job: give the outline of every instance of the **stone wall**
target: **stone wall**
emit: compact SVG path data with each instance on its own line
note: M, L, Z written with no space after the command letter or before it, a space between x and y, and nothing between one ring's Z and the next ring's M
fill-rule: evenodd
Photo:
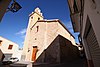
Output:
M72 45L72 43L68 40L60 35L58 35L54 40L47 48L47 49L44 50L41 55L37 58L36 63L59 63L71 61L76 59L79 58L79 54L78 49L76 46ZM45 61L42 61L43 60Z

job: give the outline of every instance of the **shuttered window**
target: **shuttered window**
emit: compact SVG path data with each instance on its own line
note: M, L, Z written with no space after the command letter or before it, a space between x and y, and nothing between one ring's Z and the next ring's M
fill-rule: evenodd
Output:
M86 36L86 40L88 47L89 48L91 57L93 61L94 67L100 67L100 48L95 35L94 31L92 27L92 25L90 25L90 27L88 31Z

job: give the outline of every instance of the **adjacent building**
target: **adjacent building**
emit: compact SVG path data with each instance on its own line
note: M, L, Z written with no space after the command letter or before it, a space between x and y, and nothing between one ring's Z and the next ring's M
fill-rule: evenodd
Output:
M18 11L18 10L22 8L16 1L17 0L0 0L0 21L1 21L5 13L9 11L13 12L13 13ZM9 5L11 1L13 1L11 5L9 7Z
M68 0L68 2L70 10L70 15L72 22L74 31L76 32L80 32L79 39L81 44L83 44L85 51L86 56L88 64L88 67L100 67L100 29L99 31L100 25L100 0Z
M0 0L0 21L1 21L4 15L5 14L8 7L11 1L12 0Z
M11 41L0 36L0 48L4 55L5 56L3 61L5 61L9 60L10 57L17 57L20 61L21 53L19 50L19 48L18 44L15 43Z
M29 16L29 21L28 25L25 39L24 44L22 58L22 60L28 61L47 62L59 62L63 61L61 59L62 57L64 61L64 57L67 57L66 59L68 59L69 56L69 60L73 59L71 58L76 58L78 56L77 53L77 49L74 37L62 23L59 19L54 19L50 20L44 19L44 18L42 14L40 9L38 8L36 8Z
M4 57L4 55L2 51L1 50L0 48L0 61L3 61Z

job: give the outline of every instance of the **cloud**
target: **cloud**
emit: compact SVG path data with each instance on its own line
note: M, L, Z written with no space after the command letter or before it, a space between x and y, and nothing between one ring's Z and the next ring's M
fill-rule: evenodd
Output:
M24 44L24 41L21 43Z
M24 39L26 34L26 29L27 28L23 29L16 33L16 35L20 35L20 37Z
M26 29L23 29L15 34L19 35L23 35L26 34Z

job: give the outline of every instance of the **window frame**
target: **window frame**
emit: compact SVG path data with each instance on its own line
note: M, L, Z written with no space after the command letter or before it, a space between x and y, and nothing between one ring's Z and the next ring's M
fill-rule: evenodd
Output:
M14 46L10 44L8 47L8 48L10 51L13 47Z

